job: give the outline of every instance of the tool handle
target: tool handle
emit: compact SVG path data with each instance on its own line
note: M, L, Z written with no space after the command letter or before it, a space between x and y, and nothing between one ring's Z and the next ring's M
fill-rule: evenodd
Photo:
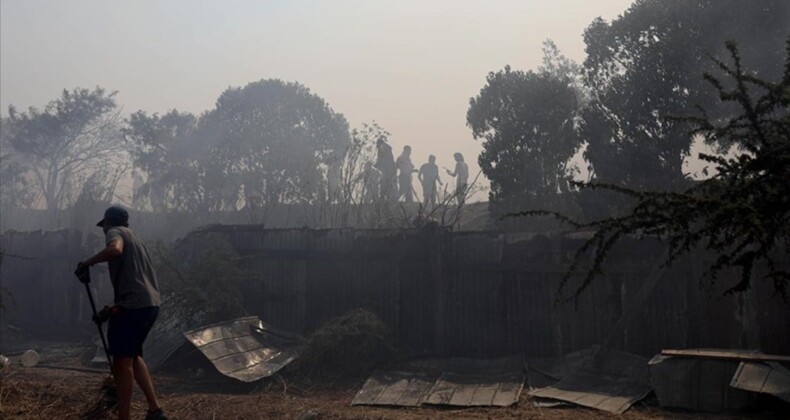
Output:
M97 326L102 343L108 363L108 364L112 373L112 364L109 353L107 342L104 333L100 324L97 324ZM95 303L92 292L90 286L88 282L85 283L86 290L92 310L94 316L98 315Z

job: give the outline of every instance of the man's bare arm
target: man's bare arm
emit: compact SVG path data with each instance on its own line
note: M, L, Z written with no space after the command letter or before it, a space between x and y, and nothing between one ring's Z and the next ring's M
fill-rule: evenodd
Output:
M108 261L121 255L123 251L124 243L122 239L118 238L113 240L102 250L95 255L86 260L81 262L80 264L90 266L100 263Z

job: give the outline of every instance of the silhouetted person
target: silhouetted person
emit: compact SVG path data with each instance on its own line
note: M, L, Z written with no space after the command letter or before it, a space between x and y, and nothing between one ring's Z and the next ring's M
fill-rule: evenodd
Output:
M380 193L382 198L387 201L393 201L397 198L396 187L396 168L391 146L386 141L383 137L377 140L377 159L374 167L379 170L381 174Z
M403 196L406 203L413 203L413 198L412 175L415 171L415 169L410 157L411 153L411 147L407 145L408 146L404 146L402 154L399 156L396 162L396 166L398 171L398 200Z
M434 163L436 159L434 155L429 155L429 161L421 166L419 170L418 177L422 185L423 197L423 203L426 205L436 203L437 193L437 183L441 185L441 181L439 178L438 166Z
M342 186L343 156L339 156L338 154L334 154L330 162L329 162L326 174L327 187L326 194L326 199L329 203L336 202L342 202L345 200L344 193Z
M108 319L107 339L112 360L112 368L118 395L118 419L129 419L130 409L134 382L136 381L146 397L148 404L148 414L146 419L166 419L156 397L149 371L142 357L143 344L159 313L160 295L156 275L147 250L143 243L128 226L128 212L122 207L114 206L106 209L103 219L96 225L102 227L105 237L106 247L95 255L79 263L77 270L107 261L114 294L114 307L101 311Z
M464 160L462 153L455 153L454 156L456 163L455 169L452 173L449 169L446 169L447 174L456 178L456 190L455 192L459 206L463 203L468 186L468 167Z
M382 179L382 173L369 162L365 162L363 171L358 175L357 180L362 182L362 202L367 203L374 203L380 196L380 187Z

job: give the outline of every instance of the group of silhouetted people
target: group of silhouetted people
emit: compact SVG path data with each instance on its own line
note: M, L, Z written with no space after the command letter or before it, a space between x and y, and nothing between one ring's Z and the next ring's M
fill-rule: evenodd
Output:
M372 202L379 198L383 200L396 202L402 199L407 203L413 203L416 193L412 185L413 181L413 174L416 172L422 187L424 205L436 204L438 197L438 186L442 185L435 155L430 155L428 161L417 170L411 160L411 147L407 145L403 149L401 155L394 159L391 146L383 139L378 139L377 144L377 156L374 165L367 161L361 175L364 181L363 190L363 202ZM461 153L455 153L454 158L456 163L453 172L445 168L447 174L456 178L456 187L454 193L457 203L461 204L466 194L468 185L468 168Z

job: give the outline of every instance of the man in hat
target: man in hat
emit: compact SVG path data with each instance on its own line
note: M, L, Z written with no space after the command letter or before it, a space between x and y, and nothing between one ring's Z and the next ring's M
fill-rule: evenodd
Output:
M156 276L147 250L141 241L129 227L127 210L119 206L114 206L106 209L103 219L96 225L102 228L105 234L106 247L95 255L79 263L78 268L89 267L98 263L107 262L114 293L114 307L109 311L101 311L109 314L108 325L108 342L117 389L119 402L118 407L119 419L128 419L130 415L130 404L135 380L146 397L148 405L148 419L166 419L156 397L151 377L142 356L142 349L145 339L158 315L160 302L160 296Z

